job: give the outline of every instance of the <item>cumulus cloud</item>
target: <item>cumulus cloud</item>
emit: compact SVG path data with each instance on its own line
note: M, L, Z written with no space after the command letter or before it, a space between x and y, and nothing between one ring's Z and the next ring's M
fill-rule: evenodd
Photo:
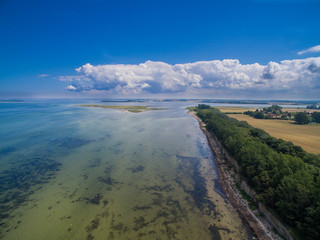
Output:
M75 87L71 85L70 85L66 87L67 90L71 90L72 91L76 90L76 87Z
M239 60L231 59L207 61L202 61L191 63L171 65L163 62L157 62L149 61L136 65L125 65L121 64L113 65L100 65L94 66L88 63L76 69L78 75L72 76L61 76L59 81L64 81L69 83L67 89L73 91L103 91L127 94L154 93L179 93L194 90L200 91L211 89L219 91L227 90L256 91L295 91L305 89L315 89L319 90L320 72L320 57L318 58L312 58L289 60L285 60L278 63L274 62L270 62L266 65L261 65L257 63L251 64L241 64Z
M125 92L132 91L138 93L145 91L157 93L160 92L178 92L183 91L190 86L200 86L199 83L201 79L201 76L186 72L183 68L179 68L177 65L173 66L166 63L149 61L136 65L104 65L92 66L91 64L87 64L75 70L84 78L76 83L80 88L79 83L90 79L92 84L92 89L105 90L117 89L119 91Z
M302 51L298 52L298 55L301 55L307 53L315 53L320 52L320 45L319 45L312 47Z

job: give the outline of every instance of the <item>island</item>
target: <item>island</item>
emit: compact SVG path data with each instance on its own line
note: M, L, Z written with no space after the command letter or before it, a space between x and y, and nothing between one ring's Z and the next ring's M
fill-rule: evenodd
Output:
M83 105L78 105L76 106L85 107L95 107L100 108L117 109L122 110L134 113L138 113L146 111L159 110L163 110L166 108L152 108L148 106L126 105L110 105L92 104L85 104Z

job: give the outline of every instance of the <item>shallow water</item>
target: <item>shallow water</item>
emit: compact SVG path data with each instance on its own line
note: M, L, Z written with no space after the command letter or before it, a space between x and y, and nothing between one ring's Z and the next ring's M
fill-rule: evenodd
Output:
M102 239L248 239L245 227L236 212L215 183L218 178L209 148L196 120L186 113L185 106L197 104L187 103L151 103L157 107L165 107L167 110L132 113L112 109L84 108L75 106L76 103L90 103L96 101L59 101L16 103L0 103L0 239L24 240L29 239L38 240L76 239L83 240Z

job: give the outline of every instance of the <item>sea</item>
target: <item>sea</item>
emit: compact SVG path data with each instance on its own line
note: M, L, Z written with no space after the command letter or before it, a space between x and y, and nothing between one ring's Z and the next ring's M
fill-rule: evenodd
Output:
M41 100L0 102L0 239L11 240L58 240L157 239L229 239L248 239L249 235L247 227L219 185L219 179L210 149L197 121L187 111L186 106L196 106L197 102L108 102L102 103L96 99L56 100ZM146 105L162 109L135 113L121 110L78 106L79 104L134 105Z

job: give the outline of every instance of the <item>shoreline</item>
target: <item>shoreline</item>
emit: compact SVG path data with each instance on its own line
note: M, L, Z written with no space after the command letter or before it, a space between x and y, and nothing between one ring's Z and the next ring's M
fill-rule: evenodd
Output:
M210 133L205 129L205 125L202 121L194 112L188 111L189 114L195 118L198 122L200 128L205 135L213 156L213 161L215 162L217 171L219 175L220 180L219 181L222 188L228 200L230 201L241 217L245 222L258 239L267 240L280 239L273 236L268 228L271 228L267 224L259 220L249 207L247 203L233 186L231 181L232 179L230 173L227 172L225 168L226 163L224 161L220 156L221 152L221 146L217 139Z

